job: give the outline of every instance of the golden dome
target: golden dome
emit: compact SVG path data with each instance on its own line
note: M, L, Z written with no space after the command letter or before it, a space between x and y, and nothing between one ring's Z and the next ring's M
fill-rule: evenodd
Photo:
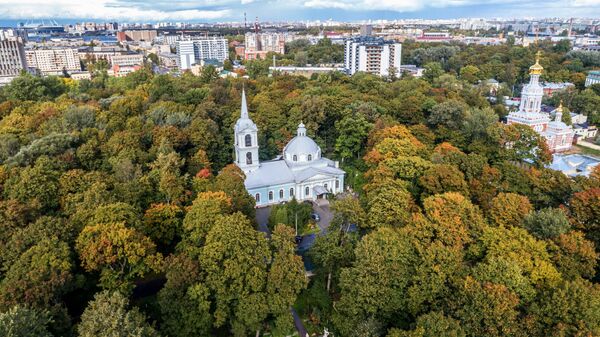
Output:
M536 54L536 63L529 68L530 70L530 74L533 75L541 75L544 68L539 64L541 53L539 50Z
M562 113L563 111L563 101L561 98L559 106L556 110L556 112Z

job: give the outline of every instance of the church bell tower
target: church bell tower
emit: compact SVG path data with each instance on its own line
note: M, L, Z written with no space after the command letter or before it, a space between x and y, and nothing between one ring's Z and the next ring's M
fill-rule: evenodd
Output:
M257 136L258 130L257 126L249 117L246 99L245 90L243 89L242 93L241 114L235 125L234 132L235 164L246 173L251 172L260 166L258 154L259 149Z

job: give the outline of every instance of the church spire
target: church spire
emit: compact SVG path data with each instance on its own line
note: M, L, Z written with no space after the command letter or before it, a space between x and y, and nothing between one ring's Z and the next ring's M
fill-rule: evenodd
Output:
M562 121L563 107L563 100L561 99L559 106L556 110L555 121L559 122Z
M241 114L240 118L247 119L249 118L247 104L245 92L245 88L243 88L242 95L241 110Z

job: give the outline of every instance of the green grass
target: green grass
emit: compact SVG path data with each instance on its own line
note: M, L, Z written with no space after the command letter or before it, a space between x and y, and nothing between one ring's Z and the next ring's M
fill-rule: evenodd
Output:
M598 157L600 157L600 150L592 149L593 148L584 147L579 145L575 145L576 148L583 154L590 155Z

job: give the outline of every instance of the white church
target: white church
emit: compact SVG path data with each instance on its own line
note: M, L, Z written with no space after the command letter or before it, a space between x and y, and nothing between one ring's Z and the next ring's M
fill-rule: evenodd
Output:
M561 121L563 110L562 101L559 107L555 111L555 119L551 121L549 114L542 112L541 107L543 96L543 89L539 82L540 77L543 71L543 67L539 64L540 56L539 51L536 57L536 63L530 67L530 82L524 86L521 95L521 103L518 111L509 113L507 120L507 124L523 124L531 127L545 139L550 151L554 153L566 151L571 148L575 133L572 127L567 125Z
M246 175L245 186L248 192L255 198L257 207L275 204L295 199L299 201L323 198L327 194L336 194L344 190L344 171L340 169L338 163L323 157L320 148L306 133L305 125L300 123L297 130L297 135L283 148L283 154L272 160L262 162L259 160L258 129L255 123L249 118L245 93L243 90L242 94L241 115L234 126L235 140L235 163Z

